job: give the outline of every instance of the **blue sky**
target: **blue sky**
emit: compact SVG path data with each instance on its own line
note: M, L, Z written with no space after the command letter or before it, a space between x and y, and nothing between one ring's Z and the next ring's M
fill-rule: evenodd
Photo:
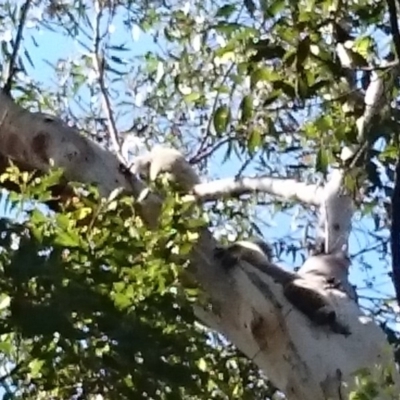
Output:
M43 87L49 87L57 88L58 80L53 70L47 62L54 64L60 59L75 57L85 51L78 43L78 41L67 37L57 32L45 31L39 32L35 27L25 30L24 46L28 51L35 67L31 67L25 60L25 65L30 76L36 81L43 83ZM113 34L115 43L127 42L131 44L131 50L130 55L137 55L144 54L149 51L158 51L158 47L153 41L152 37L141 32L138 41L134 42L131 35L122 26L120 17L115 19L115 30ZM373 274L377 276L377 283L374 290L360 290L358 294L377 296L378 292L385 295L393 293L392 285L388 277L384 277L384 267L387 267L388 258L380 260L377 253L367 253L368 263L374 266ZM301 237L301 229L296 232L292 232L292 218L290 214L279 213L273 220L273 227L264 229L265 238L273 238L284 237L289 233L297 237ZM240 168L239 160L234 158L223 164L222 159L224 155L223 147L214 157L214 161L209 175L215 178L232 176ZM352 232L350 243L350 247L352 254L363 248L371 245L372 237L368 237L361 233ZM351 280L361 288L365 288L365 273L360 271L360 266L356 264L352 267ZM365 218L360 222L356 223L357 228L363 227L372 230L373 225L371 220ZM128 120L120 120L119 128L131 122ZM293 261L288 257L284 261L289 265L293 265ZM266 218L271 219L269 213L263 212ZM251 169L247 169L248 175L255 172ZM32 35L39 45L35 47ZM300 264L300 258L295 263ZM80 39L87 40L81 37Z

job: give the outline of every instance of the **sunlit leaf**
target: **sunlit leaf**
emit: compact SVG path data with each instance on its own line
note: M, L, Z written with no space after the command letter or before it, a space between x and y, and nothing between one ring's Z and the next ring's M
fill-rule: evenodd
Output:
M255 127L251 130L250 135L248 141L249 152L252 153L257 150L261 145L262 133L260 128L256 127Z
M191 103L196 102L199 98L200 100L201 94L197 92L193 92L189 94L184 96L184 98L187 103Z
M58 245L68 247L77 247L81 244L80 237L77 232L67 231L59 231L55 237L54 242Z
M236 10L236 5L232 4L228 4L224 5L218 9L215 15L217 17L222 17L229 18Z
M230 111L228 107L226 106L220 106L215 112L213 118L214 124L214 128L217 134L221 134L225 132L227 128L228 124L230 120Z
M264 11L264 14L269 17L273 17L281 12L286 6L286 1L284 0L277 0L273 1L261 0L261 5Z
M321 147L318 151L316 159L316 170L320 172L326 173L327 172L328 162L328 154L326 150L322 148Z
M240 108L241 108L241 122L245 123L249 121L252 117L253 113L253 99L251 95L248 95L243 97Z

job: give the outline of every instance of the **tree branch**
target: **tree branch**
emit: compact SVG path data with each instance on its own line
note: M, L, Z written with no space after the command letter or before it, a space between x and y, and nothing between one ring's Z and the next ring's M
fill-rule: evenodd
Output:
M400 306L400 158L398 158L396 165L394 187L392 196L391 201L391 217L390 236L390 240L392 260L392 270L393 274L392 278L396 294L397 301Z
M265 193L279 197L285 200L296 200L311 205L319 205L323 189L315 185L311 185L300 182L293 179L286 179L264 176L259 177L251 177L229 178L217 180L210 182L198 184L193 188L193 192L196 197L203 201L207 201L214 200L225 197L237 197L248 194L257 193Z
M16 63L17 57L22 39L23 33L23 29L25 25L27 14L28 16L28 11L31 4L31 0L27 0L21 7L21 15L19 24L15 40L11 57L9 62L7 78L5 84L3 88L4 93L10 94L15 73L16 73L17 69L15 65Z
M118 158L123 163L127 162L123 158L121 152L121 144L118 137L118 132L115 121L110 100L105 82L105 61L104 56L101 52L100 47L101 41L100 28L100 24L102 16L102 7L100 3L96 1L98 10L97 10L95 22L95 29L94 50L93 59L94 67L97 73L102 101L103 109L106 115L110 139Z
M347 252L348 248L348 240L351 230L351 222L354 211L352 198L346 192L344 186L344 173L340 170L334 170L329 180L325 186L321 197L319 213L319 221L317 235L317 242L324 243L324 252L328 254L343 251Z
M400 60L400 34L397 17L397 10L395 2L395 0L387 0L389 14L389 18L393 40L397 57L397 60Z
M203 201L208 201L231 197L237 197L248 194L259 193L266 193L280 198L287 201L293 200L308 205L320 206L318 240L324 243L324 250L328 253L347 249L347 243L351 228L351 221L353 213L353 206L351 197L343 192L343 173L335 169L325 187L307 184L291 179L284 179L264 176L251 178L247 177L222 179L196 185L192 191L195 197Z
M396 164L394 186L391 202L391 216L390 237L390 241L392 257L392 271L393 275L392 278L396 294L398 304L400 305L400 157ZM387 0L391 30L392 35L397 58L397 61L400 60L400 33L398 23L397 9L395 0Z

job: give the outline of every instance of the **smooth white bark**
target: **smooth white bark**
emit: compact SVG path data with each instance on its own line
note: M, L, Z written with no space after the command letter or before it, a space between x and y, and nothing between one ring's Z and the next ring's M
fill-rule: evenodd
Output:
M264 176L259 177L228 178L217 180L196 185L193 189L195 196L203 201L218 199L224 197L232 197L255 193L266 193L280 198L283 200L292 200L301 202L310 205L320 205L323 188L316 185L308 184L291 179L286 179Z
M348 241L351 229L351 222L354 212L354 208L352 198L348 195L344 189L344 174L342 170L333 170L330 178L324 188L321 198L319 212L319 228L318 236L324 240L325 245L324 249L326 253L333 253L341 251L347 252L348 248Z

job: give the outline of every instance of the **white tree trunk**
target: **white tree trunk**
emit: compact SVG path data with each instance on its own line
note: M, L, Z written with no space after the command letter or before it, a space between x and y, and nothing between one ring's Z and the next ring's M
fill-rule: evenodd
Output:
M327 328L317 327L291 306L283 295L281 286L273 282L271 278L244 262L229 272L225 271L212 256L217 243L208 230L204 230L192 252L190 270L210 297L214 312L196 308L197 315L205 324L225 335L263 370L268 378L291 399L302 400L342 399L353 386L352 374L360 368L371 368L376 362L394 366L392 351L384 351L387 344L384 333L372 320L361 313L356 303L350 300L341 292L335 289L330 289L323 292L334 304L339 317L347 324L352 334L347 337L329 332ZM122 187L131 192L140 201L142 217L152 229L156 228L161 200L153 193L146 193L142 182L122 169L118 160L114 155L104 150L55 118L21 109L6 96L0 92L0 154L29 169L48 170L52 159L55 166L64 168L66 179L98 184L100 192L106 196L115 189ZM347 389L341 388L342 380L350 384Z

